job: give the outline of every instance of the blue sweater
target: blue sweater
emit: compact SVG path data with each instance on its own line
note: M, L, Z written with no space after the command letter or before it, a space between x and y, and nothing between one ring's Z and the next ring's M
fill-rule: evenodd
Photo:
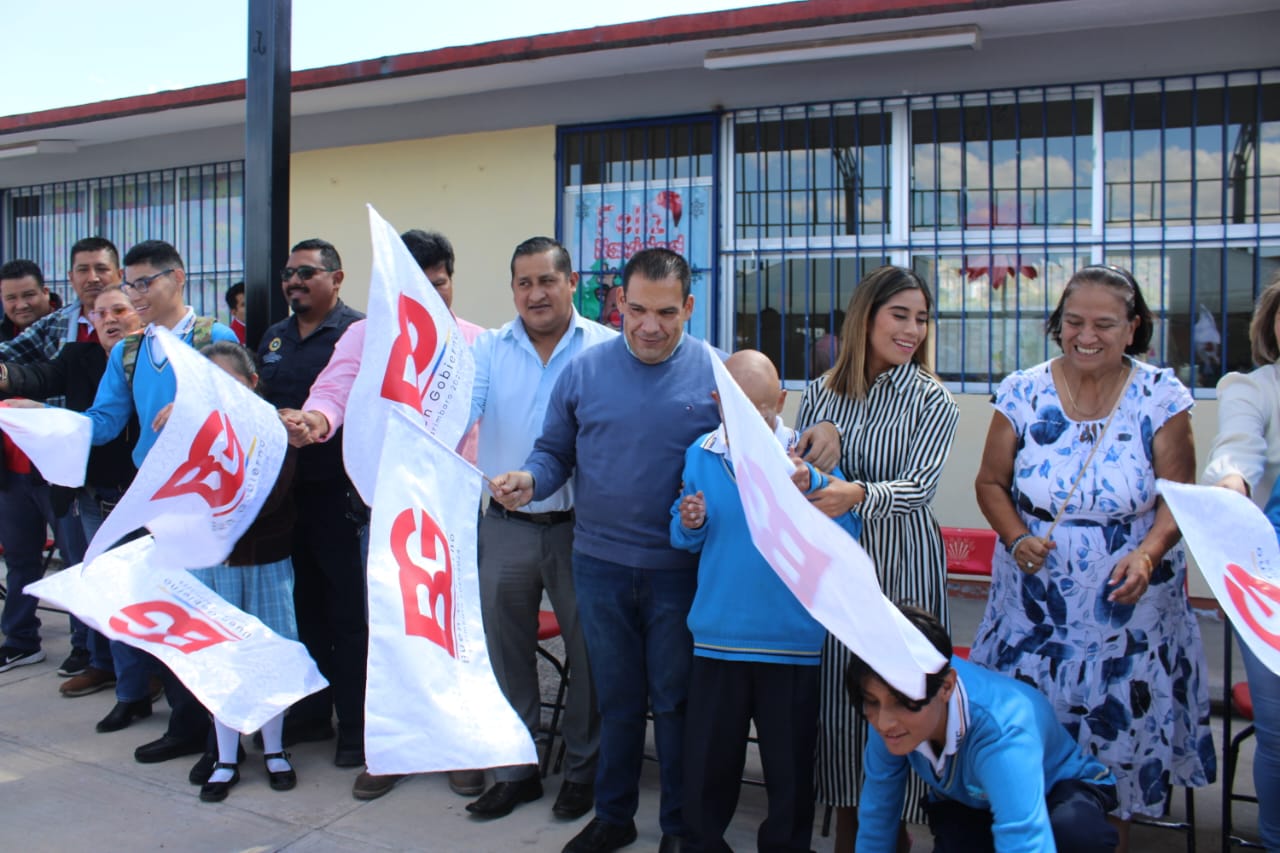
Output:
M138 351L132 385L126 375L123 363L124 346L118 344L111 350L106 371L101 381L92 407L84 413L92 420L92 445L106 444L120 434L136 411L141 433L132 453L132 459L139 468L159 435L151 426L156 414L175 399L176 391L176 378L170 365L150 336L144 335ZM224 324L214 323L211 328L211 340L238 342L234 332ZM181 338L190 345L194 335L194 328L189 328Z
M701 553L696 594L687 622L693 636L695 655L729 660L818 666L826 631L804 608L753 545L729 458L706 447L710 434L701 437L686 450L682 492L670 509L670 541L674 547ZM707 509L703 526L690 530L681 523L679 507L682 497L702 491ZM860 530L860 520L850 512L835 520L856 539Z
M870 729L865 752L865 778L859 802L857 849L866 853L889 853L896 849L898 826L909 771L914 771L928 786L932 797L954 800L968 807L992 811L995 848L1000 853L1056 850L1046 804L1047 793L1061 780L1076 779L1099 785L1115 785L1114 777L1098 760L1085 755L1055 715L1047 699L1032 686L953 657L964 727L955 755L946 756L941 776L936 775L928 759L917 751L904 758L890 754L875 728Z
M697 566L697 556L672 548L667 528L670 502L679 492L683 454L695 437L716 427L720 417L710 393L717 386L704 346L686 335L667 361L651 366L632 356L622 336L583 351L566 366L552 392L542 430L524 467L535 477L534 500L544 499L561 487L572 474L575 478L575 550L598 559L640 569L691 570Z

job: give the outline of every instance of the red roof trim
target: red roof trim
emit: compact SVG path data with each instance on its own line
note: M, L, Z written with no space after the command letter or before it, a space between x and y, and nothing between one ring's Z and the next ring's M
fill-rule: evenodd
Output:
M419 52L293 72L292 87L295 91L324 88L380 79L539 59L553 56L869 20L899 18L1029 4L1045 0L812 0L741 9L670 17ZM0 118L0 134L49 128L174 109L241 100L246 96L244 79L55 109Z

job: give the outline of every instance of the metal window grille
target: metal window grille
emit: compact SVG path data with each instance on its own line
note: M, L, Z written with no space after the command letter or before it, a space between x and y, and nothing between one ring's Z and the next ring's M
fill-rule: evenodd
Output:
M172 243L186 262L188 300L198 313L229 319L223 295L230 285L243 278L244 258L243 209L244 183L243 162L235 161L123 175L4 189L0 241L5 259L27 258L36 262L46 274L47 282L65 299L74 298L67 275L72 244L87 236L103 236L116 244L123 256L129 247L144 240L159 239Z
M911 266L936 288L934 366L955 390L988 391L1006 374L1056 353L1043 325L1073 271L1089 262L1113 262L1132 269L1159 321L1149 360L1172 367L1192 388L1211 389L1223 371L1250 368L1247 328L1254 297L1280 270L1280 71L1266 70L1187 77L735 110L723 118L725 225L720 255L723 276L733 284L720 340L760 348L775 359L787 380L798 382L820 374L830 362L851 290L865 273L883 262Z
M634 122L618 125L563 128L558 132L558 180L557 231L581 277L577 293L577 309L587 318L620 328L616 305L622 270L627 260L643 247L667 247L683 255L690 264L695 307L688 330L698 337L711 339L717 310L718 146L719 124L714 116L694 116L677 119Z

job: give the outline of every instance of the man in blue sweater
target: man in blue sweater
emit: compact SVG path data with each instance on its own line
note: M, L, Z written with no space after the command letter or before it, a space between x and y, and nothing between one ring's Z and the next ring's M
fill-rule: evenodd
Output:
M687 622L695 643L686 724L685 821L697 849L711 853L729 850L722 838L736 811L750 724L754 719L768 799L768 813L757 835L760 851L809 851L814 819L813 779L819 705L819 665L826 632L796 599L753 544L738 489L724 425L694 442L686 452L682 495L671 508L670 536L673 546L701 554L696 595ZM724 365L788 452L796 450L798 435L779 417L786 397L773 363L759 351L743 350L731 355ZM848 513L835 520L856 538L860 526L858 516Z
M951 663L926 678L926 699L916 702L894 690L864 661L854 656L845 675L851 700L862 708L871 729L864 757L865 778L859 803L858 850L864 853L889 853L897 848L898 828L908 774L913 771L930 787L926 810L938 853L1018 852L1111 853L1118 843L1118 832L1107 822L1107 812L1117 806L1114 777L1100 762L1084 753L1056 717L1047 699L1031 686L953 657L950 638L938 619L923 610L906 606L899 608Z
M508 511L550 496L574 475L576 516L572 559L574 584L602 721L595 791L595 819L564 848L565 853L604 853L632 843L637 837L634 821L646 728L646 712L652 704L660 769L662 853L680 851L685 830L682 814L684 717L693 642L685 622L695 593L697 556L671 547L668 528L670 502L678 494L683 454L694 438L714 428L720 419L710 394L716 383L704 348L682 334L693 309L690 268L683 258L667 249L647 249L630 258L623 271L623 336L584 351L567 366L553 389L542 431L523 469L495 478L492 493Z

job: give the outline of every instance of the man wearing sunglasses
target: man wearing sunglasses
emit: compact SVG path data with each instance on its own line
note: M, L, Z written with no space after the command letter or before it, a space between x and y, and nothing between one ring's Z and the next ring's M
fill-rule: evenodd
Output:
M361 536L367 514L344 470L340 442L301 448L297 460L295 497L298 514L292 553L295 576L294 598L299 636L332 686L297 703L285 718L284 745L334 738L332 719L336 708L338 726L335 762L339 767L363 765L363 700L367 634ZM267 401L283 410L301 407L314 380L328 362L339 339L351 324L365 316L345 304L339 296L344 277L340 255L329 241L312 238L295 244L278 279L292 315L267 329L258 346Z
M193 309L185 304L185 270L182 258L171 244L153 239L135 245L125 256L125 277L120 287L132 304L145 331L132 334L112 348L92 406L84 413L92 422L92 443L96 446L110 442L122 433L136 413L140 429L131 457L139 468L159 437L152 425L159 411L174 401L177 381L172 367L154 341L153 328L163 326L191 346L221 340L237 342L233 330L211 319L197 317ZM205 752L210 719L200 704L172 673L141 651L114 641L111 645L117 676L136 667L151 667L160 672L172 710L165 736L136 748L135 759L141 763L153 763ZM140 704L109 723L119 729L150 712L150 706Z

